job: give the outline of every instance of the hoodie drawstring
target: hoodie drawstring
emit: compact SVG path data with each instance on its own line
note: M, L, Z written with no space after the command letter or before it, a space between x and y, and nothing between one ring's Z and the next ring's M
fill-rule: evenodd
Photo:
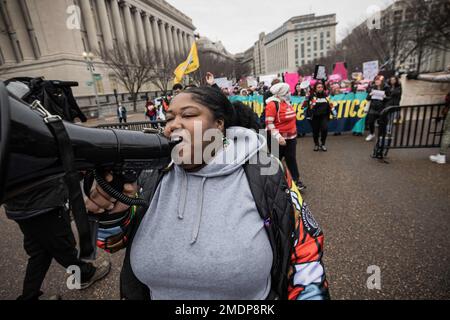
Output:
M184 170L180 170L182 175L181 192L178 205L178 218L181 220L185 219L184 218L184 213L186 204L187 190L187 175L185 171Z
M205 182L207 178L203 176L202 180L198 196L199 212L196 223L194 226L193 232L192 234L191 245L195 244L197 241L199 233L203 211L204 192L204 188Z

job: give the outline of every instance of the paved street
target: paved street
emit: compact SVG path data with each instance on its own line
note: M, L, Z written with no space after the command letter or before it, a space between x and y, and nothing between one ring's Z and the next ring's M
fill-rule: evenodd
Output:
M438 166L430 163L427 156L436 150L391 151L389 164L384 164L370 158L373 145L350 135L329 138L329 153L314 153L312 138L307 137L299 140L298 157L303 178L308 187L305 197L326 235L325 263L333 299L450 299L450 239L449 235L450 221L450 165ZM0 230L2 237L0 267L0 299L13 299L19 295L26 264L26 256L22 247L22 236L16 224L6 219L4 214L0 212ZM123 253L112 255L113 270L105 280L82 292L68 291L65 286L64 270L54 263L45 281L45 291L52 294L61 293L64 299L118 299L119 275ZM375 265L381 268L381 291L367 290L367 267Z

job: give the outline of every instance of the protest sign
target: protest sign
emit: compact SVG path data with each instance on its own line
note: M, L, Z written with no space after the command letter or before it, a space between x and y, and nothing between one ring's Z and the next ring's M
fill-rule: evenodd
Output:
M376 76L378 75L379 71L379 65L378 61L368 61L370 62L365 62L363 65L363 71L364 79L368 80L373 81Z
M289 85L291 89L291 93L293 93L295 92L295 88L299 81L299 77L298 73L285 73L284 78L285 76L285 82Z
M326 71L326 67L322 65L316 65L314 76L314 79L319 80L327 79L326 78L327 76Z

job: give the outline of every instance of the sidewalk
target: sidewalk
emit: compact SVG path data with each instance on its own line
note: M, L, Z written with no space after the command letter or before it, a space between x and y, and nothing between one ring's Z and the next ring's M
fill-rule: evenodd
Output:
M111 123L119 123L119 119L115 116L111 116L109 117L97 119L90 119L85 123L80 123L80 124L91 127L96 126L100 124ZM143 112L141 113L128 113L127 122L137 122L146 121L146 119L144 114Z

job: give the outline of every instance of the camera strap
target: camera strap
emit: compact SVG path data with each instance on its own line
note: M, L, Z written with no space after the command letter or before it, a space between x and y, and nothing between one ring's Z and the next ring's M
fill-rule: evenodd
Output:
M51 131L57 143L58 148L61 161L66 174L64 179L68 188L70 204L79 235L80 258L89 259L94 251L89 221L80 184L80 173L75 169L74 162L74 153L70 139L62 120L59 116L50 115L43 119L44 121Z

